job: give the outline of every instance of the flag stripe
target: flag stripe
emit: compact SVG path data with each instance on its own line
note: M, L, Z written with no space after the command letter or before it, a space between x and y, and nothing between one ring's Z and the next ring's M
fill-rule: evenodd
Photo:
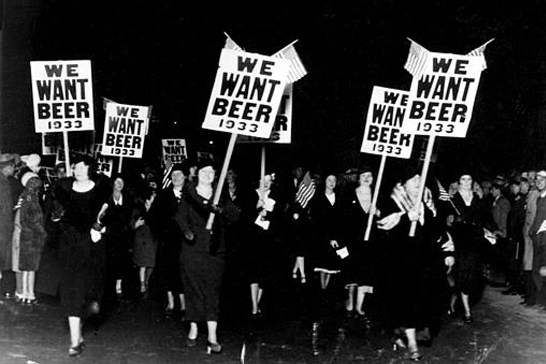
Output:
M304 66L292 43L290 45L281 50L272 56L276 58L285 59L289 61L289 69L287 78L288 78L289 83L293 83L304 77L308 73Z
M428 56L428 50L416 43L410 39L411 43L409 51L408 58L404 66L405 69L414 77L420 78L420 77L423 72Z

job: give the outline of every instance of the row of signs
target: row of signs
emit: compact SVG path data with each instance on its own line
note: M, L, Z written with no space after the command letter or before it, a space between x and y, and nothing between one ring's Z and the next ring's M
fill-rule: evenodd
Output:
M465 137L471 118L475 98L483 65L483 59L475 56L428 52L418 61L422 62L418 76L413 78L409 92L376 86L373 90L368 110L361 152L409 159L413 146L414 135L429 135L453 137ZM291 143L293 87L287 80L289 60L225 48L221 52L218 70L202 127L206 129L239 134L239 143ZM31 61L32 86L36 132L45 133L64 131L77 131L94 130L92 79L90 61ZM141 158L150 117L150 107L120 104L108 101L107 105L101 154L107 156ZM162 144L164 160L179 161L186 157L185 139L164 139Z
M291 142L291 135L293 88L284 81L288 67L286 60L252 54L242 56L237 52L223 49L220 61L221 66L207 113L206 121L212 130L236 131L243 135L238 142L243 143L260 143L264 142L286 144ZM94 124L93 99L91 65L91 61L36 61L31 63L32 85L35 131L44 135L55 132L82 131L91 131L95 129ZM105 120L102 144L102 155L135 158L142 158L145 136L148 130L151 107L120 104L108 101L105 105ZM172 160L180 160L182 153L172 153L165 150L185 150L185 145L163 145L164 155L170 155ZM166 139L163 143L176 141L174 139ZM179 139L177 143L186 141Z
M423 61L422 71L417 77L413 77L409 93L405 91L374 86L368 110L364 135L361 152L400 158L410 158L413 145L414 135L429 135L465 138L471 118L476 94L483 66L483 61L481 57L429 52Z

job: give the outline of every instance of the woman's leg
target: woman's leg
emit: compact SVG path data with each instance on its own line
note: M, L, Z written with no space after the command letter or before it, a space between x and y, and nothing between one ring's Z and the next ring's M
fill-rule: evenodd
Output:
M22 296L24 301L28 300L29 298L28 276L28 271L21 271L22 291Z
M145 293L147 289L146 278L146 272L147 268L145 267L139 267L139 273L140 289L140 293Z
M217 321L207 321L208 335L208 342L211 343L216 344L218 343L217 334Z
M30 300L34 300L36 298L35 295L34 286L35 288L35 271L29 271L27 277L28 281L27 285L28 289L28 297L26 297Z
M25 298L24 295L23 284L23 280L22 275L23 275L22 271L17 271L15 272L16 286L15 297L17 300L21 300Z
M258 283L252 283L250 286L251 292L252 310L252 314L256 314L260 312L259 305L263 291L264 290L259 287Z
M358 314L362 315L366 314L365 313L363 309L363 305L366 293L365 291L365 287L360 285L357 289L356 304L355 310Z
M416 335L416 329L414 328L407 328L406 330L405 328L405 333L408 340L408 349L410 353L410 359L414 361L419 361L422 357L419 351L417 344Z
M149 287L149 281L152 274L154 270L154 267L146 267L145 270L145 286L147 291Z
M168 303L166 309L166 310L170 310L169 311L174 309L174 297L172 291L167 291L167 295Z
M68 319L69 326L70 332L70 343L71 341L70 347L74 348L78 346L83 340L82 336L81 323L81 318L79 317L73 316L69 316Z
M471 317L471 312L469 302L469 296L466 294L461 292L462 303L463 303L465 317L467 318Z
M347 287L348 295L345 307L347 312L352 312L354 308L354 295L355 285L350 285Z
M191 322L190 325L190 329L188 334L188 338L192 340L194 340L197 338L198 334L198 327L196 322Z
M180 309L181 311L185 311L186 309L185 297L183 293L179 293Z

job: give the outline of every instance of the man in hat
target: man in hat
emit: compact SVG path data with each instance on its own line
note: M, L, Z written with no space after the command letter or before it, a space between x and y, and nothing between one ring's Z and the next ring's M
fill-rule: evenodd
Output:
M0 288L2 295L10 297L13 293L15 288L15 284L13 272L11 271L12 265L11 261L12 257L11 251L12 247L13 214L13 208L15 205L10 182L8 178L13 176L14 170L14 158L12 154L1 154L0 157L0 243L0 277L2 277L0 284Z
M529 234L533 240L533 253L532 274L535 287L536 299L534 303L538 304L542 306L546 306L546 284L544 284L546 264L546 169L542 169L537 172L535 182L536 188L539 192L539 196L536 200L536 209L535 218L529 232Z

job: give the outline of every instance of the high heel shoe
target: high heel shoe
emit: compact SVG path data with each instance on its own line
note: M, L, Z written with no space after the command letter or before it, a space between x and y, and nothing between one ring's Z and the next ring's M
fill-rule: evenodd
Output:
M410 353L409 359L412 361L419 361L424 357L418 352L420 351L416 350L411 352Z
M197 338L193 338L193 339L188 337L187 339L186 337L186 346L189 347L195 347L197 343Z
M407 337L401 333L395 332L395 334L393 338L392 337L393 351L395 351L402 350L407 348Z
M82 340L78 345L74 347L70 347L68 351L68 356L73 357L79 356L82 352L85 346L85 344Z
M455 310L450 308L451 309L448 309L447 313L448 317L453 318L456 316Z
M222 351L222 345L218 343L212 343L209 341L207 341L207 354L220 354Z
M463 320L465 324L469 324L473 323L473 318L471 314L469 315L465 315L464 320Z

